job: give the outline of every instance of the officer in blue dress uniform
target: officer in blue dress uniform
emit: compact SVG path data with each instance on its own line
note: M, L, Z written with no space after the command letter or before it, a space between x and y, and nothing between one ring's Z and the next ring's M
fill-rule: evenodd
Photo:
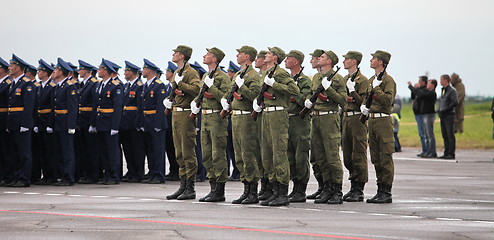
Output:
M157 72L159 69L155 64L144 58L144 64L142 72L142 76L148 80L143 84L143 88L139 104L139 125L144 134L146 153L148 161L148 170L149 168L148 178L144 182L155 184L164 183L165 181L164 175L165 163L165 133L167 126L167 121L164 113L165 109L162 103L165 98L165 86L162 81L157 78Z
M57 83L53 92L53 100L54 122L53 128L57 144L57 152L62 165L62 174L61 179L59 182L52 184L55 186L72 186L75 182L75 162L74 139L78 109L78 92L77 87L69 77L69 75L74 69L69 66L63 59L58 58L56 66L52 76Z
M6 183L10 183L12 180L12 176L8 179L7 175L13 173L7 163L12 162L11 157L11 153L8 142L8 134L6 130L7 126L8 104L8 94L10 85L12 82L8 75L9 71L9 64L4 60L0 57L0 186L4 186Z
M32 81L25 77L24 72L27 68L28 64L14 54L10 63L9 72L12 82L9 88L8 95L8 106L7 129L9 133L9 146L12 151L11 165L14 174L11 182L5 186L9 187L29 187L31 183L30 179L32 168L32 131L34 124L33 113L36 95L35 87Z
M42 151L41 147L42 143L41 141L41 137L36 126L36 119L37 101L40 85L36 79L37 72L37 68L29 64L26 69L25 73L25 77L32 81L34 86L34 90L36 93L34 110L33 115L34 125L32 133L32 144L31 142L33 160L32 163L31 184L36 184L40 182L41 178L42 171L41 166L42 162L41 151Z
M231 115L229 115L228 118L228 124L227 129L228 135L227 140L226 153L228 164L228 173L230 173L230 163L233 167L233 170L228 180L231 181L240 181L240 173L237 167L236 166L234 150L233 146L232 127ZM234 75L240 70L240 66L238 66L230 60L229 65L229 66L227 70L227 73L231 80L233 80Z
M37 62L39 63L38 72L38 77L41 81L37 91L37 95L34 113L35 121L34 131L38 134L38 146L36 150L33 150L33 156L35 160L34 152L38 155L40 162L40 172L42 172L42 179L32 184L38 185L53 185L61 175L60 171L58 171L59 167L56 149L55 138L53 131L54 112L52 108L53 102L52 94L57 84L50 77L55 69L55 68L41 59ZM33 178L39 172L35 172L35 165L33 162Z
M195 179L199 182L204 182L206 178L206 169L204 165L203 166L202 152L202 148L200 138L201 140L201 128L202 112L201 112L197 115L196 128L196 144L195 148L196 156L198 164L197 178ZM207 72L196 60L194 63L189 65L198 72L200 79L202 79L204 74Z
M98 71L96 67L82 60L78 60L79 66L78 71L82 81L78 83L79 87L79 99L76 134L75 137L76 149L76 172L80 177L78 183L87 184L91 184L96 183L102 175L102 164L97 151L98 147L98 139L96 133L89 133L89 127L91 122L93 106L93 100L98 81L93 75L93 71Z
M116 71L108 60L103 59L98 71L98 76L103 79L98 84L96 88L93 100L93 115L89 132L93 133L96 132L100 145L99 153L103 160L104 178L103 184L108 185L119 184L121 168L120 159L120 151L118 135L123 107L123 84L118 80L112 80L111 73L116 73Z
M119 133L121 142L127 165L127 172L124 179L129 182L142 182L144 173L145 154L143 132L139 131L138 118L138 97L139 99L142 91L142 83L140 77L140 67L137 66L125 60L125 69L124 76L127 82L125 83L124 87L123 110Z
M167 119L167 124L165 142L165 151L168 158L169 166L169 174L164 176L167 181L179 181L179 167L178 163L176 159L175 150L172 133L172 121L173 114L170 114ZM165 84L165 97L167 97L171 94L172 88L170 82L168 82L172 79L174 72L179 68L172 62L168 60L168 66L166 70L165 76L167 80Z

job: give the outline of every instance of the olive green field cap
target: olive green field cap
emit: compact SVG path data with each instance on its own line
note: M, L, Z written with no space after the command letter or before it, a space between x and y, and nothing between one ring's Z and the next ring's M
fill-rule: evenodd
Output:
M277 47L268 47L269 51L273 53L274 55L278 57L278 63L280 63L286 58L286 54L281 48Z
M332 61L333 65L336 65L338 63L339 59L337 56L333 51L329 50L330 51L324 51L325 54L326 52L326 54Z
M185 56L190 58L192 54L192 50L193 51L191 47L184 45L180 45L175 49L172 50L175 52L179 52L183 54Z
M320 57L324 52L324 50L320 49L315 49L313 53L310 53L311 56L316 57Z
M257 51L254 47L248 46L242 46L241 48L237 49L236 49L238 53L243 53L248 54L251 58L252 59L256 58L257 55L258 57Z
M391 56L391 54L385 51L379 50L378 49L375 53L371 54L372 56L380 59L386 64L388 64L390 60Z
M304 57L305 57L303 53L301 51L295 50L291 50L287 55L287 57L292 57L296 59L301 63L304 61Z
M221 62L225 56L224 52L218 48L216 47L212 47L214 48L206 48L207 51L213 54L218 58L218 62Z
M361 53L357 51L348 51L347 54L343 55L343 57L347 59L352 59L356 60L360 62L362 59L362 55L363 57L362 53Z
M269 51L263 50L262 50L258 53L257 58L265 58L265 57L268 52Z

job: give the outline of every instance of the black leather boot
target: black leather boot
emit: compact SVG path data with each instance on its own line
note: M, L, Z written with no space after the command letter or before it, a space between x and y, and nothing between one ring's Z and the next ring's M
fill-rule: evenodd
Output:
M256 182L251 182L253 183L249 183L250 190L249 191L248 197L241 202L241 204L250 204L259 203L259 201L257 193L258 183Z
M288 191L289 185L287 184L282 184L280 183L279 185L278 196L277 198L270 202L269 201L269 206L285 206L289 205Z
M312 194L308 195L307 198L308 199L315 199L320 195L323 190L324 186L324 183L322 177L317 177L316 179L318 183L318 187L317 191Z
M342 204L343 202L342 195L343 197L342 190L342 183L335 183L332 185L333 193L331 197L327 202L327 204Z
M205 199L205 202L223 202L226 200L225 195L225 182L217 182L215 192L213 192L213 194Z
M261 180L261 184L266 184L266 186L264 192L262 194L261 193L259 194L259 200L266 200L269 199L270 197L272 197L273 194L273 184L268 181L267 179L266 180L267 182L265 183L262 182L262 180ZM261 188L262 188L262 185L261 185ZM262 192L262 189L261 189L261 192Z
M260 205L264 206L268 206L270 202L277 198L279 194L279 184L278 182L274 182L272 183L268 183L271 185L273 192L271 196L267 199L261 202Z
M314 203L319 204L327 203L328 200L332 197L333 193L333 187L331 182L329 181L324 184L324 187L321 193L317 199L315 199Z
M369 199L367 199L367 203L392 203L392 197L391 190L392 186L390 185L382 184L378 184L378 189L377 193L373 198Z
M210 186L210 192L205 196L199 199L199 202L205 202L205 199L209 197L216 191L216 187L217 185L216 180L209 180Z
M182 194L177 197L177 200L183 200L194 199L196 198L195 185L195 177L192 177L186 181L186 185L185 190Z
M232 201L232 204L241 204L243 200L247 198L249 194L250 188L250 183L248 182L243 182L244 186L244 190L242 194L239 198ZM257 195L257 192L256 193Z
M183 179L181 180L180 181L180 185L178 190L172 194L167 196L166 195L166 199L170 200L173 199L177 199L177 197L181 195L185 190L186 186L186 181L187 180Z
M347 201L347 198L351 196L353 193L355 186L355 181L351 180L351 187L349 191L344 195L343 196L343 200L346 201Z
M291 197L289 199L290 202L306 202L306 192L307 184L305 183L298 183L298 185L297 192Z
M343 198L344 201L353 202L362 202L364 198L364 194L363 192L365 184L365 182L356 182L355 181L354 186L352 193L346 198L347 199Z
M293 188L291 192L288 196L290 198L296 193L298 188L299 182L295 180L293 180Z

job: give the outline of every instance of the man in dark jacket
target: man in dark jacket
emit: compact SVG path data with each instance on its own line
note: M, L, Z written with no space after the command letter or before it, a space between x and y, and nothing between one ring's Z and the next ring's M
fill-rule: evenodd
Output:
M422 156L426 155L428 147L427 144L425 133L423 114L422 110L423 106L423 102L424 100L416 95L418 91L422 91L426 89L427 81L428 80L427 76L420 76L418 82L414 86L409 80L408 87L411 92L411 99L415 101L413 101L413 110L417 124L418 132L420 138L421 144L422 150L421 148L421 153L417 154L417 156Z
M441 78L441 82L440 82L443 87L441 93L441 97L439 101L438 112L441 122L441 130L444 141L444 155L438 158L447 159L455 159L455 147L456 141L454 133L455 127L455 109L458 103L458 99L457 94L455 89L450 85L451 79L449 75L442 75Z

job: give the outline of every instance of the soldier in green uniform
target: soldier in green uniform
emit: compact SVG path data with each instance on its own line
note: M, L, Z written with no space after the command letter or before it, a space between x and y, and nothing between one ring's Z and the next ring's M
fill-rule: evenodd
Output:
M342 143L344 164L349 172L349 179L351 183L350 191L343 196L343 201L354 202L358 202L363 201L364 196L363 191L365 184L368 180L367 151L367 125L361 123L359 119L361 115L360 107L365 99L369 85L368 80L357 68L362 59L362 53L355 51L350 51L342 57L345 58L343 62L344 68L348 70L348 75L345 76L343 80L347 87L347 106L344 110L343 124L342 129Z
M265 60L268 70L263 73L261 78L264 79L264 83L268 86L267 90L263 93L265 108L263 109L257 103L257 97L253 102L253 108L257 113L264 109L262 120L262 136L261 153L264 170L268 175L269 181L272 185L273 191L273 195L268 199L262 202L261 205L266 206L283 206L289 204L288 193L288 186L290 178L290 171L287 153L288 147L288 113L287 109L290 103L290 96L298 94L300 90L293 79L287 71L278 66L284 60L286 55L284 51L277 47L271 47L266 55Z
M346 88L341 75L336 74L332 79L328 80L328 76L335 72L333 68L338 62L338 58L333 51L325 51L319 58L320 75L313 79L311 91L315 92L320 85L325 89L319 96L314 105L308 98L305 102L305 108L313 109L312 116L312 131L311 142L317 163L321 169L324 184L324 188L319 197L313 202L317 203L342 204L342 181L343 175L342 164L339 155L339 150L341 138L340 131L340 117L338 113L338 105L344 108L346 101Z
M264 170L262 162L262 155L258 163L259 168L261 176L261 188L259 192L259 200L265 200L271 197L273 192L270 184L269 183L268 177ZM262 49L257 55L254 64L255 68L258 68L261 75L266 71L266 63L264 63L265 58L268 51ZM262 125L262 113L259 112L257 122L259 150L260 148L260 144L262 141L262 131L261 133ZM261 80L261 86L262 84L262 78Z
M290 202L306 202L306 190L310 175L309 157L310 143L310 118L306 118L302 119L298 114L303 109L305 99L310 91L311 81L309 77L302 73L301 65L303 62L305 57L303 53L297 50L292 50L287 54L287 58L285 60L285 67L291 71L291 75L299 88L300 92L296 96L290 97L290 104L288 108L289 120L288 158L290 165L290 177L293 182L293 191L288 195Z
M260 149L258 135L258 124L252 120L250 114L252 111L252 102L257 96L259 92L261 84L260 74L256 72L252 64L255 59L257 54L257 50L250 46L242 46L237 52L237 63L241 65L241 70L234 75L231 88L232 90L225 95L221 102L225 111L232 110L232 125L233 141L235 152L235 157L236 165L240 173L240 179L244 186L243 194L238 198L231 202L234 204L250 204L259 202L257 188L258 190L258 182L261 177L261 173L259 169L261 162ZM230 106L228 98L232 93L233 99Z
M317 191L309 195L307 195L307 199L315 199L319 196L322 191L324 187L324 182L322 177L322 173L319 166L317 164L313 148L313 145L311 144L310 164L312 165L313 173L318 183L318 187ZM310 54L311 58L310 62L312 68L317 70L317 73L313 76L313 80L315 78L321 78L320 68L319 65L318 61L319 57L325 52L321 49L315 49L313 53Z
M391 54L385 51L377 50L374 54L370 54L374 57L370 61L370 67L375 70L375 75L369 79L371 89L370 93L373 100L369 110L365 105L361 105L361 112L369 117L368 125L369 135L369 145L371 157L371 161L374 166L376 173L378 189L376 195L370 199L367 199L367 203L392 203L392 197L391 190L394 177L394 164L392 156L394 148L393 122L391 116L396 90L396 84L393 78L384 71L386 66L390 60ZM381 80L377 80L377 76L383 71Z
M205 197L198 199L202 202L216 202L225 201L225 184L228 179L228 163L226 157L226 142L228 134L227 130L228 120L220 118L221 105L220 101L223 96L229 90L231 81L228 75L219 69L219 64L223 59L225 55L223 51L215 47L207 49L207 53L203 57L203 63L207 65L210 70L203 77L203 84L202 89L204 92L202 100L200 94L190 103L192 114L199 114L202 107L201 132L201 140L203 163L206 168L211 190Z
M172 126L172 131L176 154L176 158L179 165L179 169L180 187L176 192L166 197L168 199L176 199L180 200L195 199L196 195L194 186L198 167L196 156L194 149L196 144L195 120L189 118L190 112L190 104L200 91L200 81L198 73L187 63L192 54L192 48L184 45L179 45L174 51L172 61L178 65L178 69L174 74L172 84L175 85L172 94L162 102L167 109L173 109ZM173 96L172 100L169 99Z
M255 60L255 68L258 68L260 74L264 74L262 73L267 70L267 66L265 62L264 62L266 55L269 52L265 50L261 50L258 54Z

